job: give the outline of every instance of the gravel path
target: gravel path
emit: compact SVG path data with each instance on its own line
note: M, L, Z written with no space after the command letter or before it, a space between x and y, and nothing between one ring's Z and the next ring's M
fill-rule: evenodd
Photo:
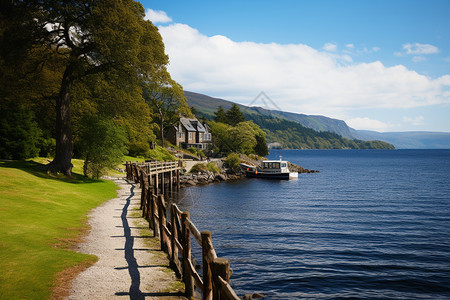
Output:
M99 258L98 262L78 275L72 283L72 287L68 299L154 299L187 299L181 296L184 286L177 280L173 271L168 267L169 263L166 254L159 250L159 240L154 238L152 232L148 228L148 222L141 217L140 204L140 189L134 184L129 184L125 179L114 178L113 181L119 186L118 197L107 202L93 210L89 215L91 230L84 243L79 246L79 252L95 255Z

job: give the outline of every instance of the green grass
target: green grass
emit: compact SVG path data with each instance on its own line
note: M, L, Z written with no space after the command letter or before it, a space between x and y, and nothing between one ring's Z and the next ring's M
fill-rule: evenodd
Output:
M114 182L88 179L76 174L70 179L65 177L47 175L43 163L47 163L47 159L38 159L34 161L8 162L0 161L0 299L48 299L55 282L58 272L74 266L96 261L96 257L78 253L70 249L79 239L80 234L87 226L87 212L101 203L116 196L116 187ZM82 162L74 160L74 171L79 173Z

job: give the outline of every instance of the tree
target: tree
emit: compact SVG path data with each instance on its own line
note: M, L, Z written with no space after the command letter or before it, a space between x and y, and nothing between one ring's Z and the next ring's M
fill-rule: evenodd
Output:
M73 148L71 111L72 89L75 83L95 74L108 74L104 79L113 82L120 86L127 86L137 85L140 80L150 80L158 73L165 73L168 59L164 52L164 45L156 27L144 18L145 12L141 4L130 0L117 1L109 0L100 1L96 0L81 1L79 0L57 1L33 0L27 1L14 0L7 1L8 13L1 23L7 23L2 34L2 45L10 45L2 53L2 57L27 64L29 60L33 60L35 64L41 66L47 63L44 55L30 55L45 48L58 53L63 64L62 75L58 91L54 96L56 107L56 156L49 166L50 171L70 175L72 167L71 161Z
M159 134L161 141L161 146L164 147L165 141L164 137L166 129L175 124L179 119L180 115L192 116L191 112L186 99L181 85L171 79L169 75L166 73L163 77L149 83L144 86L144 98L152 109L155 111L157 120L159 124Z
M269 154L268 148L267 145L265 138L265 134L256 134L255 137L256 141L256 145L254 147L254 153L260 156L265 156Z
M237 105L235 104L233 104L231 108L225 113L227 122L226 123L235 127L238 123L246 121L244 116Z
M227 116L226 115L224 110L222 106L219 105L218 110L214 113L215 117L214 116L214 121L222 123L228 124Z
M0 106L0 157L8 159L24 159L34 157L39 154L39 149L37 146L41 139L42 132L38 127L31 111L21 107L16 103L12 103L8 106L5 106L3 102Z
M84 161L83 172L85 176L90 176L98 179L104 172L108 168L112 168L122 161L123 156L126 152L126 144L127 140L125 130L110 120L109 120L91 116L83 119L84 126L80 133L80 145L79 145Z

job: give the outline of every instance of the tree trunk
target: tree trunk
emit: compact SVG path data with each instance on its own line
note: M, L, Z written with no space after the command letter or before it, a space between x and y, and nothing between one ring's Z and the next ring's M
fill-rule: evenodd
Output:
M164 133L164 118L162 114L161 116L161 124L160 129L161 141L161 145L164 149L165 144Z
M72 166L71 161L73 148L72 137L72 132L70 108L70 93L73 81L72 76L72 66L69 65L66 69L62 80L60 92L56 104L56 154L54 159L48 166L48 170L53 173L61 173L67 176L71 176Z

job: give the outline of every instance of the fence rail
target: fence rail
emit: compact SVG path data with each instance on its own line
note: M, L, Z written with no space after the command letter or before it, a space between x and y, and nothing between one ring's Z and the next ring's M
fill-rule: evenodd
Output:
M165 170L170 173L180 167L179 162L136 164L138 163L126 163L127 178L140 184L142 190L141 197L142 216L149 221L149 228L153 230L154 236L160 238L161 249L167 253L172 266L181 277L185 285L186 296L190 299L194 296L195 288L202 292L202 299L236 300L240 299L233 290L229 283L232 272L228 260L217 256L212 243L211 232L207 231L200 232L190 219L189 212L182 212L176 204L166 205L163 194L156 195L154 186L150 184L150 178L147 174L157 171ZM191 235L202 249L202 259L203 277L198 273L192 261L191 248Z

